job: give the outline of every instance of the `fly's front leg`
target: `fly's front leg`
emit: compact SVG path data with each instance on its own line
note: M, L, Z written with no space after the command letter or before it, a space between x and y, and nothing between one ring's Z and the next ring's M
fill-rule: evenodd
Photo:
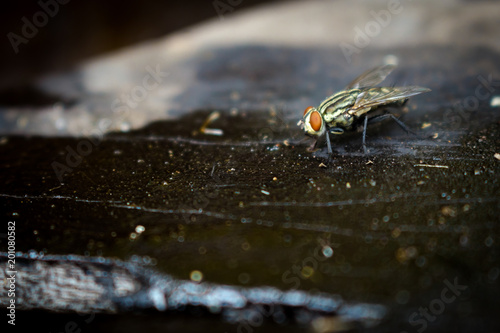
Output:
M343 129L339 127L333 127L331 128L327 128L329 129L325 132L328 149L328 153L330 154L334 154L333 153L331 146L331 142L330 139L329 134L340 135L341 135L344 133L344 129Z
M311 152L315 151L317 146L318 140L314 141L307 149L307 151Z
M332 155L333 152L332 151L331 144L329 136L328 131L326 131L326 137L328 152L329 155Z

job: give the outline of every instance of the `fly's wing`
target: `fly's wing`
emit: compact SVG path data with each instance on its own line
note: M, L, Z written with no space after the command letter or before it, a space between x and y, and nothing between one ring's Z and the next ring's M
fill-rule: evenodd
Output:
M392 71L396 66L388 64L388 65L379 66L371 70L367 71L352 81L346 88L346 90L349 89L359 88L370 87L374 86L382 82Z
M404 87L380 87L364 89L358 96L354 104L349 111L349 113L358 117L369 111L375 107L389 104L404 100L409 97L430 91L430 89L417 86L408 86Z

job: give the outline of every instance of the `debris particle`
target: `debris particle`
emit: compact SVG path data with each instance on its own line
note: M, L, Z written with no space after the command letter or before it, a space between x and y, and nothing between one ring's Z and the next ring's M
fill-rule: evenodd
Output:
M369 160L364 164L368 165L372 165L375 163L373 161Z
M195 270L193 270L190 274L190 279L195 282L199 282L203 279L203 275L201 271Z
M423 123L421 127L423 129L430 127L432 124L427 122L425 123Z
M289 146L290 145L289 140L284 140L283 142L285 146Z
M495 153L494 156L497 160L500 160L500 153Z
M321 168L327 168L327 167L324 163L320 163L319 166Z
M350 182L347 182L346 184L346 188L349 189L351 188L351 186Z
M277 177L273 177L273 181L277 181Z
M266 195L270 195L270 192L263 190L261 190L261 194L262 193Z
M442 165L438 165L422 164L415 164L414 167L423 167L440 168L444 168L448 169L448 166Z
M456 216L456 209L450 206L445 206L441 208L441 213L445 216L453 217Z
M390 55L386 55L383 59L384 64L389 65L397 65L399 62L399 60L397 56L396 55L388 54Z
M301 275L306 279L311 277L314 273L314 269L312 267L308 266L304 266L301 271Z
M395 228L391 233L392 237L394 238L398 238L400 236L401 232L402 231L398 228Z
M323 255L327 258L329 258L333 255L334 251L333 250L330 246L325 245L324 247L323 245L322 251Z
M411 247L403 248L404 247L399 248L396 252L396 258L399 262L403 263L409 260L414 258L418 255L418 251L416 247L414 246L409 246Z
M213 111L207 118L200 128L200 132L207 135L211 135L222 136L223 134L223 130L219 129L209 128L207 128L208 125L219 118L221 113L217 111Z
M145 227L141 225L137 225L135 229L135 232L138 234L140 234L145 231Z
M312 326L313 332L317 333L336 332L340 332L352 330L354 327L353 323L343 319L337 317L333 317L329 316L329 317L323 316L325 317L321 317L315 318L312 322Z
M437 139L439 135L437 132L435 133L434 134L432 138L434 139Z
M207 135L222 136L224 133L222 129L216 129L208 128L204 128L201 132Z
M490 104L490 106L493 107L500 106L500 96L495 96L491 99Z

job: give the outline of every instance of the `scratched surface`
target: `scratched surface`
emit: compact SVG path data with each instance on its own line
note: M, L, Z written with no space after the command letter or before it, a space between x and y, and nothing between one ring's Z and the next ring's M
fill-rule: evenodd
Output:
M386 319L371 331L444 332L496 331L500 325L497 317L500 289L499 207L500 136L500 111L495 98L500 95L498 52L493 49L428 45L363 51L355 65L347 66L340 50L245 46L212 50L212 55L196 63L199 81L210 82L218 93L205 96L199 86L189 87L177 97L179 103L197 95L209 105L217 102L226 107L197 109L174 120L157 121L127 133L112 132L99 139L48 136L6 135L0 139L1 200L3 220L16 219L17 250L125 259L145 257L158 272L188 280L192 271L201 271L204 281L245 287L264 286L340 295L347 301L380 304L389 309ZM339 89L364 70L383 62L387 54L396 54L401 64L388 80L388 84L413 84L431 88L432 92L410 99L405 109L394 110L419 136L408 136L391 120L368 128L368 156L362 153L360 132L333 138L334 155L328 159L325 148L311 153L296 123L302 111L295 106L307 107ZM81 325L82 330L94 331L185 328L194 332L208 325L215 331L233 331L237 328L213 318L142 313L135 316L99 316L89 325ZM83 147L89 141L92 151L63 174L61 183L52 167L54 160L68 167L67 148ZM76 316L30 312L29 316L63 322ZM251 326L255 332L303 329L269 324ZM239 100L258 100L262 108L239 107ZM200 128L211 118L207 127L219 135L203 134Z
M108 135L60 185L50 165L67 145L77 147L78 139L6 137L1 145L3 194L1 198L6 218L17 220L18 249L44 251L51 254L76 254L127 259L134 255L154 257L157 270L188 280L191 271L200 270L207 281L242 286L275 286L282 289L318 290L353 300L384 304L392 310L393 329L414 329L406 320L420 306L426 306L440 294L446 279L468 287L456 302L446 306L446 311L432 327L476 327L481 320L488 327L498 295L497 273L498 253L498 162L493 155L499 149L498 122L494 120L465 134L447 130L447 124L424 118L432 126L421 131L424 135L440 134L437 139L409 138L390 122L369 130L369 156L361 155L360 136L358 132L334 143L338 152L329 162L320 150L313 154L306 151L308 144L299 142L301 134L293 123L280 122L280 112L224 112L210 126L224 130L224 137L195 134L211 111L200 111L177 122L157 122L137 132ZM324 249L333 249L333 255L328 259L321 254ZM407 125L417 127L422 119L415 117ZM144 233L134 233L137 225L145 226ZM426 108L422 100L418 107Z

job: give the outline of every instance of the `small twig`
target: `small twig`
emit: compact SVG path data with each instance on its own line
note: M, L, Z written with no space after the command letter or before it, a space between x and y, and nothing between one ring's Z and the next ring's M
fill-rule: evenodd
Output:
M442 165L438 165L422 164L415 164L414 167L420 166L421 167L425 167L440 168L444 168L448 169L448 166Z
M221 129L207 128L208 125L219 118L221 114L217 111L213 111L207 118L203 124L200 129L200 132L207 135L211 135L222 136L223 134L223 130Z

